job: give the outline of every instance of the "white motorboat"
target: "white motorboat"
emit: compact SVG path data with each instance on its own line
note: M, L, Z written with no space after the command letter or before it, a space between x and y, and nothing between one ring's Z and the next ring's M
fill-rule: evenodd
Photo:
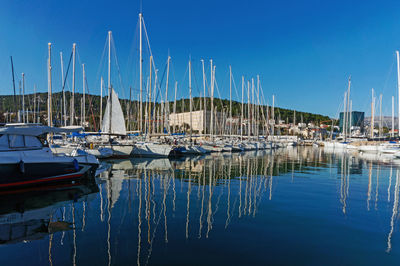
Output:
M53 154L45 141L39 139L39 136L45 136L47 133L65 131L61 129L44 126L20 124L8 125L0 128L0 188L31 185L50 182L80 179L84 177L91 167L79 164L78 160L70 156Z

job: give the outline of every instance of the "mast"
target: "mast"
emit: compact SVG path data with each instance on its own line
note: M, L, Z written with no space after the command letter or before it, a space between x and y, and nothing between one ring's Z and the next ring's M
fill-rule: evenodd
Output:
M36 123L36 83L34 86L34 105L33 112L34 110L33 115L33 123Z
M260 105L260 101L259 97L260 89L260 78L258 74L257 76L257 103L256 108L257 106L256 110L257 108L256 117L256 133L257 139L258 141L259 133L259 119L260 113L259 115L260 109L259 111Z
M244 107L244 76L242 76L242 89L241 106L241 121L240 125L241 137L241 141L243 141L243 123Z
M192 143L192 132L193 134L192 129L192 93L191 76L191 60L189 60L189 93L190 99L189 103L190 113L190 143Z
M275 130L275 114L274 110L275 106L275 97L276 96L272 95L272 112L271 116L273 121L272 130L272 136L274 136Z
M396 51L397 59L397 75L398 87L398 91L399 95L398 100L399 105L398 108L398 133L400 137L400 60L399 51Z
M107 133L111 133L112 125L112 116L111 118L112 112L112 103L111 84L111 36L112 32L110 31L108 31L108 92L109 110L109 115L108 117L110 121L109 122L109 132Z
M248 125L247 130L248 140L250 140L250 128L251 130L250 121L250 115L251 117L250 110L250 81L248 81L247 84L247 99L248 97L247 104L248 110L247 125Z
M60 53L61 71L61 77L62 95L62 110L63 108L62 114L64 122L64 126L66 126L67 122L66 113L66 102L65 93L64 80L63 55L61 51Z
M167 68L166 85L165 103L164 113L165 111L165 123L164 127L166 128L168 133L170 133L169 120L169 108L168 93L169 79L169 75L170 61L171 57L169 56L168 55L167 64Z
M81 125L84 129L85 125L85 111L86 113L85 106L85 100L86 90L86 86L85 79L86 81L85 70L85 64L82 64L83 78L83 92L82 109L82 118Z
M177 90L177 86L178 82L176 80L175 82L175 90L174 101L173 112L175 116L174 126L173 130L175 134L176 132L176 126L178 118L177 115L176 111L176 107L177 101L176 103Z
M394 136L394 96L392 96L392 119L391 134L392 139Z
M153 119L152 123L153 127L153 134L157 133L156 132L156 121L157 117L156 102L157 84L158 76L158 69L155 69L155 77L153 93L154 93L153 98L153 102L152 104L150 100L150 104L152 107L153 115ZM153 63L154 65L154 62Z
M371 133L371 138L375 137L374 136L374 90L372 87L372 94L371 109L371 131L370 135Z
M51 127L53 123L52 122L52 93L51 74L51 43L48 43L48 126L50 126Z
M203 104L204 104L203 115L203 132L201 133L206 134L206 119L207 115L206 106L206 89L205 74L204 61L205 60L201 59L202 65L203 84L203 88L204 92L203 95L204 99Z
M343 130L342 128L343 133L344 141L346 141L346 135L347 119L347 91L345 91L344 96L344 104L343 102L344 106L343 119L343 126L342 124Z
M348 126L346 127L348 135L352 135L351 134L351 124L348 123L350 123L350 119L351 113L349 113L350 105L350 96L351 80L351 76L349 76L348 84L347 99L347 120L346 120L348 124ZM345 139L346 137L347 135L345 135Z
M16 90L15 86L14 69L12 56L10 56L11 63L12 75L13 88L14 96L14 100L15 112L16 116L18 112L18 106L16 98Z
M294 110L293 119L293 130L294 128L295 130L296 122L296 110ZM293 131L293 136L294 134L294 130Z
M255 134L255 123L254 119L255 115L255 108L254 91L255 87L254 86L254 78L252 78L251 81L252 94L251 103L252 101L251 108L251 119L252 131L253 137Z
M102 76L101 78L101 82L100 97L100 119L99 117L100 122L99 124L101 129L102 123L102 119L103 105L102 107L103 103L103 87L104 81Z
M151 100L152 82L152 56L150 56L149 69L150 70L149 75L149 94L148 111L148 120L149 118L148 127L148 134L152 133L151 132Z
M210 63L211 79L210 83L211 89L211 107L210 124L210 138L212 142L213 140L213 132L214 114L214 82L213 78L214 74L213 65L212 59L211 58Z
M28 122L26 121L25 106L25 75L26 74L22 73L22 105L23 119L23 123L24 123Z
M71 126L74 125L75 111L75 102L74 104L75 98L74 100L75 94L75 70L76 48L76 43L73 43L73 56L72 60L73 66L72 64L73 69L72 78L72 94L70 110L70 124Z
M131 122L130 123L131 103L132 99L131 101L132 97L132 87L130 87L129 92L129 100L127 106L127 119L128 119L127 123L128 121L127 125L127 129L130 130L130 126Z
M380 120L379 125L379 137L382 137L382 131L383 127L382 120L383 119L382 114L382 94L380 94L380 113L379 117L380 115L379 122Z
M139 79L140 95L139 105L140 103L139 110L139 131L142 132L143 123L142 119L143 115L143 102L142 98L143 84L143 67L142 48L142 13L139 13L139 31L140 35L139 40L139 69L140 75Z
M229 66L230 74L230 138L232 142L232 121L233 123L232 118L232 71L231 66Z
M349 120L349 137L351 137L351 132L352 118L352 114L351 116L352 112L352 100L350 100L350 107L349 111L350 113L349 117L350 115Z

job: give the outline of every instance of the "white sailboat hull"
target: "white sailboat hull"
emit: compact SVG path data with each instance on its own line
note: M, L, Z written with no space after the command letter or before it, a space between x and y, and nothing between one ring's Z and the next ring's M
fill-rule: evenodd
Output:
M134 156L141 157L168 157L170 153L172 150L172 146L167 144L147 143L136 143L132 152L133 157Z

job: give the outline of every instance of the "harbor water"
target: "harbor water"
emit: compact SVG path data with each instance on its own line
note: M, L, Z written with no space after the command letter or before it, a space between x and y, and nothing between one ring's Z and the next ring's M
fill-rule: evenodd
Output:
M133 159L103 161L101 165L103 171L93 180L82 184L60 185L38 190L20 191L9 193L3 190L0 196L0 265L228 265L397 265L400 260L400 231L399 212L400 162L392 158L366 154L354 154L324 150L320 148L290 147L271 151L236 153L221 153L198 157L186 157L179 159Z

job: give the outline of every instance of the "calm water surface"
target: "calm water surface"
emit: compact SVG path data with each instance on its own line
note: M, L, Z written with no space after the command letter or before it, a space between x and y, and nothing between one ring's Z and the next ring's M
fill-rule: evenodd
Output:
M158 159L154 160L136 159L103 162L102 168L108 168L93 183L62 188L58 187L47 191L30 192L0 196L0 265L157 265L161 264L178 265L276 265L398 265L400 260L399 203L400 174L396 160L374 155L344 154L309 148L293 148L267 152L254 152L186 158L179 160Z

